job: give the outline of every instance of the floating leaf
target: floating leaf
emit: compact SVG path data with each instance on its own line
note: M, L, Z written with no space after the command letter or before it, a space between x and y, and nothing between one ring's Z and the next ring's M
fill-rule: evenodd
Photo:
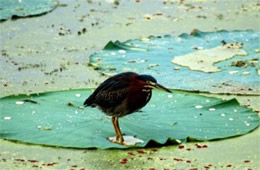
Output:
M83 101L94 91L90 90L73 90L69 91L61 91L29 96L11 96L0 99L0 106L1 110L0 119L0 137L5 139L16 140L29 143L66 147L85 148L124 148L120 145L111 143L105 138L115 136L113 127L111 122L111 118L105 115L95 108L81 108ZM172 95L154 90L152 99L142 111L124 117L119 119L120 123L121 129L126 135L135 136L145 142L136 146L143 147L152 141L163 144L170 139L180 141L185 141L188 137L199 140L206 140L221 139L246 134L259 126L259 117L251 110L240 106L235 99L226 101L184 92L173 91ZM26 99L38 102L35 104L27 101L22 105L17 105L15 101L23 101Z
M184 34L177 36L150 37L150 39L130 40L123 43L116 41L115 43L109 42L103 50L90 56L90 64L94 65L100 72L111 75L125 71L132 71L144 74L150 74L157 78L161 83L170 88L187 90L192 91L200 91L214 93L243 94L260 94L260 86L259 69L260 67L259 54L254 51L259 48L260 31L236 31L230 32L226 31L212 32L202 32L196 31L192 35ZM243 67L235 63L245 63ZM119 50L124 50L126 53L120 53ZM117 69L110 69L111 67Z
M13 17L24 17L29 16L38 15L49 12L55 8L56 8L57 4L58 4L57 0L1 0L1 5L0 20L4 20L9 19Z

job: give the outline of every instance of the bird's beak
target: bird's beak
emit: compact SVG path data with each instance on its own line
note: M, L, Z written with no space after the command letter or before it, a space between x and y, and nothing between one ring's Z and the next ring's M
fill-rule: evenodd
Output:
M157 83L154 85L153 84L153 88L161 90L167 92L172 93L170 90L163 86Z

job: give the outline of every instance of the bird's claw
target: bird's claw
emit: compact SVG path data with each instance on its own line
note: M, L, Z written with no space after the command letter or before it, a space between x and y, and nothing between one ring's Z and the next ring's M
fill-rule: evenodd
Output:
M143 143L144 141L140 139L138 139L132 136L124 136L123 139L124 137L124 141L120 140L117 140L116 137L109 137L107 138L110 142L118 144L125 146L135 146L136 144Z
M131 146L129 145L123 141L122 141L115 139L113 138L115 137L109 137L107 138L110 142L118 144L125 146Z

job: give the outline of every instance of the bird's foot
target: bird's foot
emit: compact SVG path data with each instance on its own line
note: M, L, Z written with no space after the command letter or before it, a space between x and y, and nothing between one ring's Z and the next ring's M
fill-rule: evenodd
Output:
M117 140L116 137L109 137L107 138L110 142L119 144L125 146L135 146L136 144L143 143L144 141L140 139L138 139L132 136L124 136L123 135L124 141Z

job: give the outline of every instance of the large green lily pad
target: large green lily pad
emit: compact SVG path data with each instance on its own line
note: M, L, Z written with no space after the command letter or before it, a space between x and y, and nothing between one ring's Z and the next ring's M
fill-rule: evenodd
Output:
M9 19L13 17L22 17L38 15L52 11L56 7L58 3L57 0L1 0L0 3L1 4L0 11L0 20L4 20Z
M111 75L124 71L133 71L144 74L150 74L157 78L162 84L175 89L180 89L192 91L198 91L214 93L243 94L260 94L260 79L259 75L260 69L259 41L260 31L234 31L230 32L226 31L210 32L193 31L192 35L186 34L182 34L178 36L151 37L138 40L130 40L122 43L117 41L108 43L103 50L90 56L90 64L103 73Z
M123 148L124 146L111 143L105 139L110 136L114 136L114 132L110 118L94 108L81 108L83 101L91 94L93 90L72 90L70 91L61 91L29 96L22 95L18 96L11 96L0 99L0 105L1 115L0 124L0 137L4 139L16 140L29 143L66 147L85 148ZM208 140L221 139L246 134L259 126L259 117L252 110L240 106L235 99L226 101L183 92L173 91L173 95L168 93L155 91L151 100L141 111L120 119L121 129L127 135L131 135L143 140L145 142L136 146L139 147L145 147L151 140L164 145L168 139L184 141L188 138L192 138L198 140Z

